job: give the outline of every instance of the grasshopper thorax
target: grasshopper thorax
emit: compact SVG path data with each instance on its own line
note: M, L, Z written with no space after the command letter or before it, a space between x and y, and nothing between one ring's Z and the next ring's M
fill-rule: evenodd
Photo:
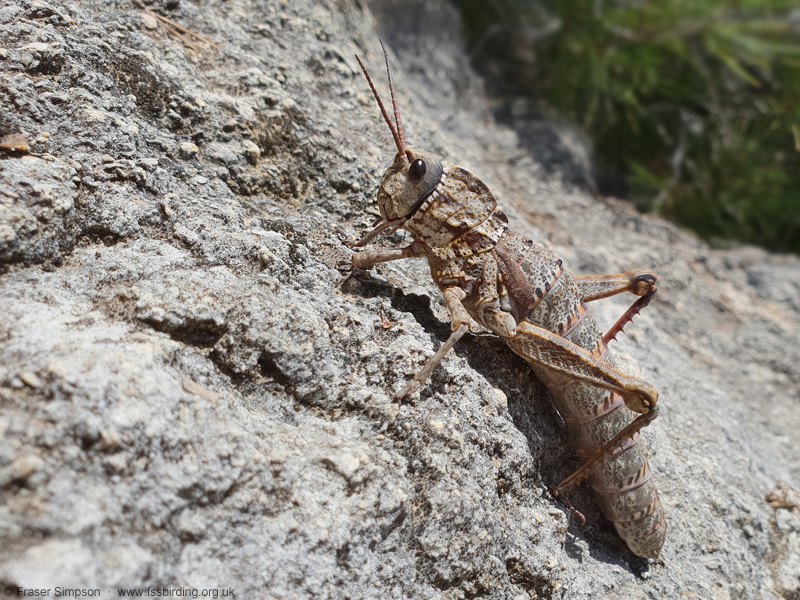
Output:
M411 218L424 201L435 189L441 180L443 172L443 166L440 160L430 153L416 148L406 147L403 151L396 154L393 164L386 170L381 180L377 196L380 212L384 219L390 220L398 218Z

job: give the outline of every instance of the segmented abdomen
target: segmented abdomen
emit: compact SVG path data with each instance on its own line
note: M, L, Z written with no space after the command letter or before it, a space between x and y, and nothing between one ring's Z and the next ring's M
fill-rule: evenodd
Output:
M605 516L613 522L618 533L638 556L656 558L663 544L667 530L664 513L648 463L646 446L638 433L619 450L599 464L589 479ZM499 245L501 254L511 256L533 289L535 302L524 317L527 321L559 335L588 350L613 366L613 359L602 340L602 334L593 316L582 301L582 295L570 276L561 270L561 260L518 233L508 231ZM551 371L532 364L533 370L549 387L559 412L565 421L575 450L584 463L637 416L625 406L620 396L606 390L555 376Z

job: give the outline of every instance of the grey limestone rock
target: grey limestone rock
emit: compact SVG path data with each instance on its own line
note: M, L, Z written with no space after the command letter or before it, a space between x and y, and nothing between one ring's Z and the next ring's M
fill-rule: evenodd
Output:
M753 250L713 251L681 230L612 200L599 200L553 176L521 145L515 132L494 123L462 47L455 10L443 1L237 0L221 3L156 0L142 5L215 43L170 33L158 18L128 0L11 0L0 5L0 104L5 118L30 144L29 152L5 152L0 163L0 588L97 588L114 597L118 588L234 589L238 597L269 598L770 598L800 594L798 510L770 507L764 496L780 482L800 488L800 306L800 262ZM518 229L563 257L569 270L583 275L645 266L659 273L660 295L616 345L621 360L659 388L663 414L645 434L671 530L661 558L649 563L631 555L583 488L571 499L588 517L583 528L548 493L549 488L579 465L545 388L500 341L476 329L446 358L418 398L400 405L390 398L449 333L447 313L422 261L402 261L348 276L337 266L352 255L340 238L356 239L374 219L376 182L392 158L392 143L352 55L359 51L384 91L379 35L388 42L408 140L476 173L489 185ZM622 298L592 307L610 325L626 307ZM397 233L380 243L399 245L408 239Z

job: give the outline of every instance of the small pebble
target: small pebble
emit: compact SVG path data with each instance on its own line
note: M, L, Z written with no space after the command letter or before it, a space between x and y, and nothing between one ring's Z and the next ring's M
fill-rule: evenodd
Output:
M32 372L25 372L20 375L22 382L30 387L35 389L40 388L44 385L36 374Z
M118 446L120 441L118 433L113 429L109 429L104 431L101 435L100 442L100 446L102 450L108 450L114 448Z
M16 479L26 479L37 470L40 468L43 463L41 458L34 456L26 456L28 457L23 457L16 460L12 463L12 468Z
M30 149L28 143L25 137L19 132L11 133L4 136L0 137L0 148L22 152L26 152Z
M158 165L158 159L156 158L143 158L138 160L139 164L146 165L144 166L154 167Z
M102 162L106 164L111 163L113 163L115 159L112 156L108 155L103 155L102 158Z
M197 155L199 149L197 145L191 142L182 142L179 148L180 152L184 157L191 158Z
M775 511L775 519L776 525L779 530L783 532L790 532L793 528L792 523L792 519L790 511L782 509Z
M48 48L47 44L40 42L35 42L27 45L22 48L26 49L30 49L34 50L38 52L45 52Z
M154 30L158 28L158 22L156 18L146 13L142 14L142 21L145 28L150 30Z
M388 404L380 405L380 409L388 419L393 420L399 415L399 406L396 404L392 404Z
M243 142L244 148L244 153L247 160L251 165L256 165L260 157L260 150L258 146L253 142L249 140Z
M282 464L288 459L288 453L285 449L279 448L272 450L268 457L269 462L273 464Z
M235 119L230 119L230 120L226 122L223 126L223 130L227 132L233 131L236 127L237 127L238 123Z
M351 479L362 464L359 458L353 454L347 452L342 454L333 456L326 456L322 458L322 462L330 465L343 477L348 480Z
M104 465L113 473L122 473L126 471L128 467L128 462L123 453L119 453L108 457L103 461Z

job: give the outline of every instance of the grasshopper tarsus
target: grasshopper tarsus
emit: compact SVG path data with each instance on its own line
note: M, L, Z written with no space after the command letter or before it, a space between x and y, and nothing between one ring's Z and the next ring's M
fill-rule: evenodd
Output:
M578 510L574 506L564 495L559 493L555 490L553 490L552 495L565 505L572 515L576 517L579 521L579 525L582 526L586 523L586 517Z

